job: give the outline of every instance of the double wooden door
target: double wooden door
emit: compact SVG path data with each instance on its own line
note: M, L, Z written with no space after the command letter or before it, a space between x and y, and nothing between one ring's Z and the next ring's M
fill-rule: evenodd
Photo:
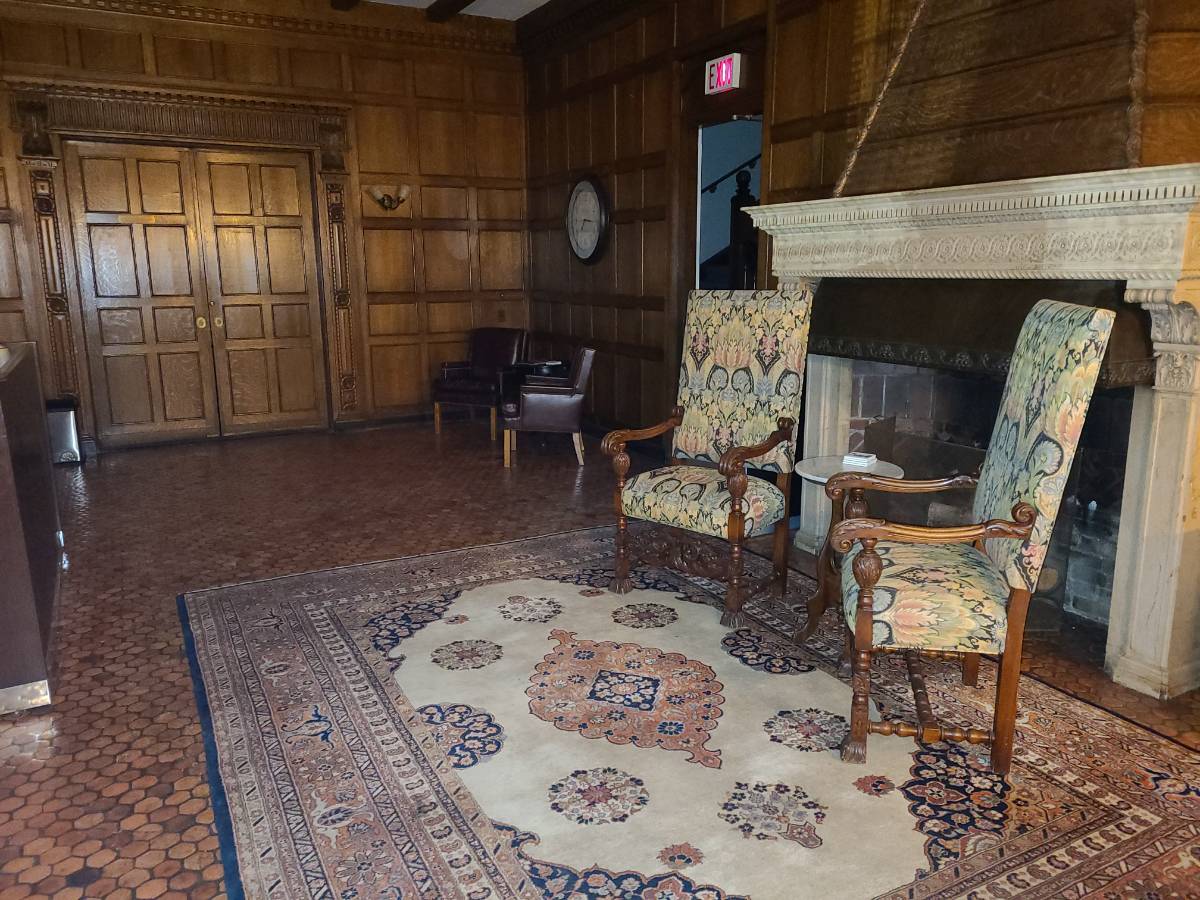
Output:
M200 151L152 146L67 142L65 158L99 441L107 446L325 425L328 417L309 164L304 154Z

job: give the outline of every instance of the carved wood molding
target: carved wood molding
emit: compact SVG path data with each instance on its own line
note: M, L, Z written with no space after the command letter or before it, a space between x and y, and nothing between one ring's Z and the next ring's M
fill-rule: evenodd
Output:
M510 22L476 16L461 17L452 23L438 24L427 23L419 12L413 14L413 28L401 28L350 22L341 22L181 3L165 3L154 0L25 0L25 2L42 6L126 14L223 26L237 26L384 43L400 43L461 50L511 53L515 48L515 30ZM395 11L400 15L407 15L407 11Z
M191 93L99 87L22 81L10 83L12 125L21 132L26 155L44 155L50 151L47 133L186 139L320 150L322 171L344 171L348 110L342 107L299 104L252 98L234 98Z
M330 320L331 324L332 358L337 385L338 413L358 410L357 379L353 332L353 311L351 307L350 268L346 229L345 183L341 177L333 176L324 179L326 212L328 223L328 279L331 301Z
M67 290L67 281L54 176L59 161L45 158L21 158L29 174L32 202L32 219L37 238L37 264L42 282L49 329L49 356L55 387L59 396L79 398L80 385Z

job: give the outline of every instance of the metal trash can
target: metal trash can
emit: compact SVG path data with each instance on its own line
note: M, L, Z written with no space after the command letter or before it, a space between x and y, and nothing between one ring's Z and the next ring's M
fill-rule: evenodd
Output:
M58 463L72 463L77 464L83 462L76 423L77 404L73 399L47 401L48 428L53 462Z

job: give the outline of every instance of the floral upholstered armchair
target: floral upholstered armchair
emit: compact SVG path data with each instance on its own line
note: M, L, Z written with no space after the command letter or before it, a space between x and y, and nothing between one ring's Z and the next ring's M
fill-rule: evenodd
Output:
M991 745L992 768L1000 775L1008 773L1012 757L1023 632L1031 594L1035 590L1114 319L1111 311L1045 300L1032 307L1019 335L990 444L978 479L965 477L915 482L848 472L830 478L825 489L834 506L828 544L845 555L840 573L842 606L853 673L851 728L841 748L843 761L864 762L868 733L911 736L923 743L948 740ZM942 725L934 716L924 684L921 658L962 659L964 682L975 685L981 653L1000 655L992 729ZM911 526L870 518L864 495L867 490L914 493L975 486L973 517L977 524L944 528ZM915 698L916 722L895 719L871 720L869 710L871 655L880 652L904 653Z
M613 589L619 594L631 590L630 566L637 560L727 581L723 624L739 626L747 591L743 576L743 540L774 531L773 580L782 593L787 577L789 484L794 462L795 425L801 401L812 294L802 291L695 291L689 296L677 404L668 420L647 429L611 432L605 438L601 449L613 458L617 480L615 503L618 518L617 559ZM657 437L673 430L673 448L669 464L627 479L630 463L626 442ZM635 549L627 529L630 517L668 527L644 536ZM729 552L715 552L709 543L688 539L688 533L726 538ZM776 475L774 482L748 474L747 467Z

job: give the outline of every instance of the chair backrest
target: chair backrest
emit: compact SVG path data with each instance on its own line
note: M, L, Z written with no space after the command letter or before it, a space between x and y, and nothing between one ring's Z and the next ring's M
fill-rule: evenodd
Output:
M1011 588L1035 590L1115 316L1112 311L1043 299L1035 305L1025 319L1013 355L999 411L981 472L973 507L975 521L1011 518L1012 507L1020 501L1034 505L1038 514L1031 536L1027 540L995 539L985 542L984 551L1004 572Z
M572 364L571 373L572 387L576 393L585 393L591 372L596 351L589 347L580 347L576 351Z
M519 361L524 356L526 334L524 330L511 328L487 327L472 330L469 337L469 356L473 375L481 377L494 376L498 371Z
M730 447L760 444L776 430L779 417L799 418L812 298L809 290L781 291L692 291L688 302L677 403L685 409L682 425L675 430L673 450L675 457L716 463ZM794 434L792 439L750 462L753 467L776 472L791 472L794 464Z

